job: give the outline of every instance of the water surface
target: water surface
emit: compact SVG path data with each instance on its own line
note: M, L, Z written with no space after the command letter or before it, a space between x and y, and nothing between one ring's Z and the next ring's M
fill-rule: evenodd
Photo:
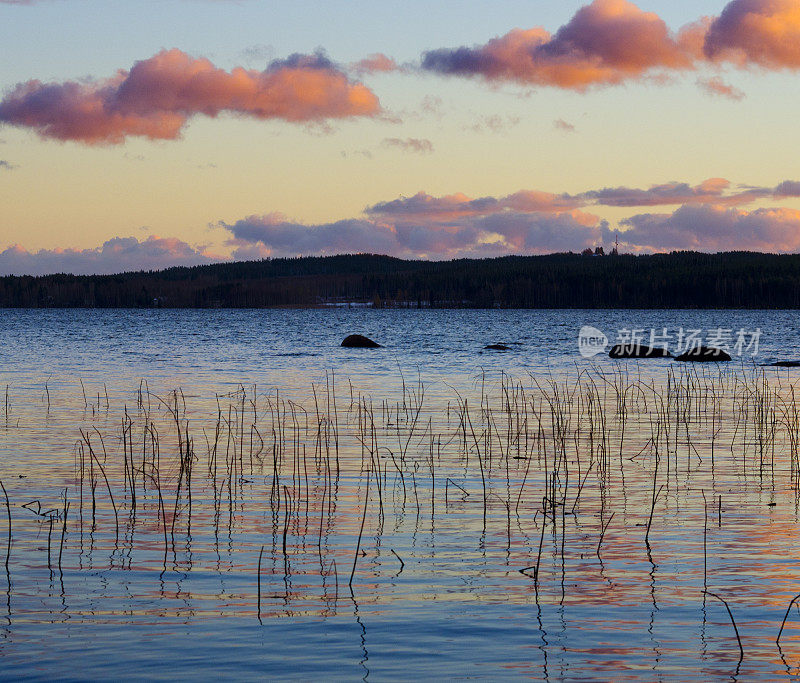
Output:
M5 676L36 678L371 678L698 679L738 677L744 680L794 676L800 665L800 615L791 611L779 647L774 642L790 601L799 591L796 370L761 369L757 363L800 356L797 314L785 311L386 311L336 309L308 311L1 311L4 405L0 414L0 476L8 492L13 540L5 577L5 545L0 550L0 652ZM583 325L597 326L613 341L621 329L761 329L759 355L746 354L726 366L689 367L667 360L622 363L579 355L576 336ZM365 333L386 346L376 350L341 349L339 342L350 332ZM507 343L507 352L486 351L488 343ZM730 607L741 639L741 651L725 602ZM8 529L0 499L0 536Z

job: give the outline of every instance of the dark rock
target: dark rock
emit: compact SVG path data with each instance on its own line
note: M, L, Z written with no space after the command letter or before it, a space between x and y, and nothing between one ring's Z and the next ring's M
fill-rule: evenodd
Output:
M790 360L785 361L779 361L767 364L764 366L775 367L785 367L787 368L800 367L800 361Z
M670 358L671 356L668 350L661 347L650 347L646 345L633 343L619 344L612 347L609 352L609 357L616 359L643 358Z
M706 362L725 361L732 361L731 356L723 350L711 347L706 347L700 346L691 349L676 357L675 360L680 361Z
M503 351L510 350L510 347L503 344L490 344L483 347L488 350L492 350Z
M347 336L341 343L341 347L356 348L380 348L383 346L364 336L357 334L353 334Z

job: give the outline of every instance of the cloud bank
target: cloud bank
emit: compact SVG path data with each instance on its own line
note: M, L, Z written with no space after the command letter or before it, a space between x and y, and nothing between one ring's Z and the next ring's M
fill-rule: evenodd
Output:
M453 218L478 215L485 215L508 211L558 213L591 206L632 207L690 204L710 204L728 206L744 205L763 199L783 199L800 196L800 182L787 180L774 187L745 186L733 189L730 181L723 178L710 178L694 186L684 182L673 182L653 185L646 189L621 186L591 190L577 194L557 194L525 189L503 197L472 198L460 193L436 197L420 192L411 197L402 197L368 206L364 213L376 216L404 216L418 219Z
M220 223L231 234L230 245L234 247L233 257L238 260L243 258L309 255L326 255L340 253L382 253L407 258L433 258L440 259L494 256L510 253L545 253L585 247L596 242L601 237L601 225L596 219L582 222L572 214L511 213L471 216L455 221L429 221L366 219L354 219L311 225L290 221L280 214L247 217L232 224Z
M781 208L758 209L751 211L715 206L697 206L683 206L671 214L640 214L627 219L621 222L627 229L619 233L621 243L636 250L657 251L685 250L716 251L746 250L772 252L800 252L800 210Z
M378 99L366 86L354 82L322 55L293 55L287 59L273 61L264 72L237 67L230 71L217 68L207 59L193 57L176 49L161 52L106 80L72 81L61 83L43 83L35 79L19 84L0 101L0 122L34 130L43 138L76 141L89 144L120 144L129 136L171 140L178 138L188 121L195 116L217 117L222 112L263 120L276 119L292 122L317 122L335 118L374 116L381 112Z
M702 204L681 206L672 213L636 215L621 221L621 229L616 231L598 217L580 213L507 212L465 216L453 221L388 221L376 219L355 219L312 225L290 221L281 215L251 216L231 224L220 224L231 233L234 259L346 253L380 253L406 258L442 259L578 251L601 244L609 248L618 238L621 250L635 253L692 250L709 252L743 250L785 253L800 251L800 210L775 208L749 210Z
M665 251L683 249L710 251L748 250L785 252L800 250L800 211L780 208L745 210L737 207L760 200L800 196L800 181L785 181L774 187L735 187L725 178L712 178L695 185L679 182L654 185L647 189L621 187L593 190L573 195L524 190L502 197L470 197L462 193L434 196L424 192L366 206L363 217L313 225L289 220L283 214L253 215L232 223L219 223L229 233L235 259L362 252L389 254L406 258L450 258L577 251L604 243L609 247L618 236L623 249L635 252ZM607 222L585 209L596 205L622 207L678 206L673 213L642 213L623 220L618 231L611 230Z
M227 258L174 238L114 238L95 249L60 249L29 252L16 244L0 252L0 275L66 272L84 274L159 269L177 265L196 265L232 258L236 260L348 253L382 253L404 258L443 259L577 251L603 244L608 249L618 237L622 251L638 253L678 250L720 251L745 250L776 252L800 252L800 210L779 207L748 210L741 206L762 200L782 200L800 196L800 181L786 180L773 187L734 186L725 178L712 178L695 185L683 182L657 184L646 189L623 187L605 188L574 194L523 190L504 196L471 197L462 193L436 196L423 192L367 206L360 217L321 223L302 223L279 213L247 216L238 220L218 223L227 233ZM594 206L633 207L676 206L672 212L635 214L621 221L617 231L590 209Z
M18 245L10 246L0 253L0 275L40 275L54 273L89 274L110 274L128 271L155 270L176 266L190 266L213 262L221 260L205 253L204 249L193 247L177 238L163 238L152 236L140 242L134 237L110 239L98 248L80 250L68 248L30 252Z

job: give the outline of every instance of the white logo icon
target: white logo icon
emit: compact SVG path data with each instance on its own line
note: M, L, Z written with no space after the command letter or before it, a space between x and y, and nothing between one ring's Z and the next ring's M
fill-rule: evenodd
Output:
M590 358L605 351L606 346L608 343L608 339L602 331L594 327L585 325L580 329L578 337L578 346L580 354L585 358Z

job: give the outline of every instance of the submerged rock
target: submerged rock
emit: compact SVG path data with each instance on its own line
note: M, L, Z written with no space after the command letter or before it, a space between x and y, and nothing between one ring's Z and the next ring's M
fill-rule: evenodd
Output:
M510 347L503 344L489 344L484 347L484 349L490 350L505 351L510 350Z
M633 343L627 344L618 344L613 346L608 353L609 357L616 359L641 358L671 358L671 355L668 350L661 347L651 347L646 345Z
M732 361L731 357L728 353L721 349L710 347L699 346L691 349L676 357L675 360L680 361L706 362L725 361Z
M341 347L356 348L381 348L381 345L365 336L358 334L353 334L347 336L341 343Z

